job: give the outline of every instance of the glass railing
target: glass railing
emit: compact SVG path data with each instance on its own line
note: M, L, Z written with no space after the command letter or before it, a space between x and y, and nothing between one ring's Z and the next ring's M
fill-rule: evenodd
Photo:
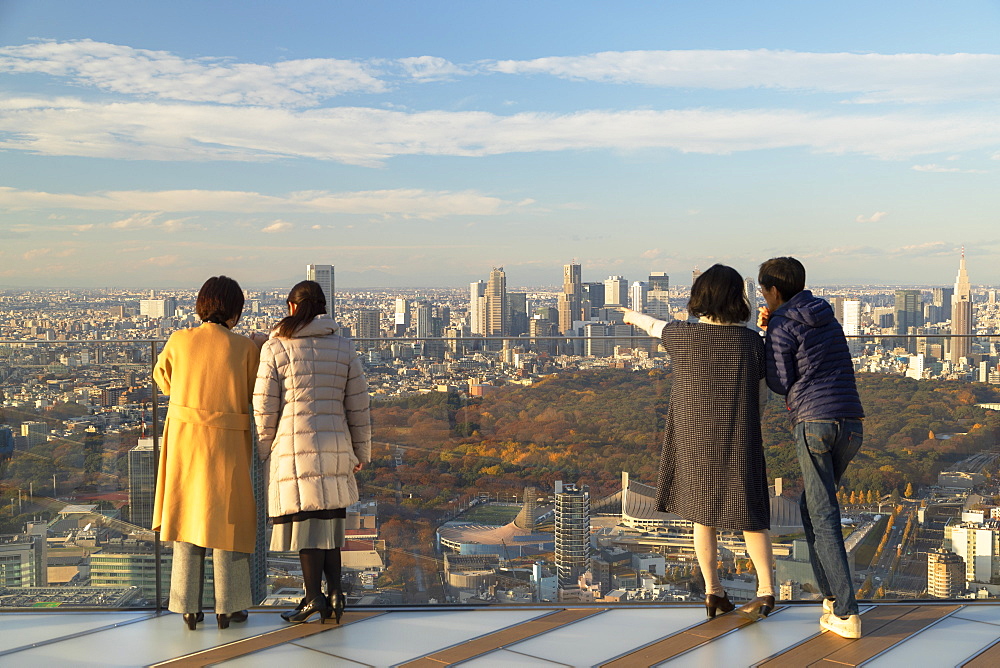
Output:
M373 461L358 474L362 500L348 511L348 538L343 555L345 588L356 605L527 603L560 600L609 603L697 600L702 592L687 521L656 512L653 500L660 439L670 381L670 363L650 338L619 329L607 336L355 339L364 357L373 400ZM46 341L0 340L0 607L162 607L168 590L172 550L150 528L159 438L167 403L151 382L151 367L163 340ZM958 337L851 337L866 412L866 447L848 470L840 496L860 596L878 600L960 596L968 579L979 596L1000 594L976 559L936 552L975 531L991 531L1000 435L1000 385L996 372L996 338L970 336L964 360L948 361ZM763 425L769 476L775 480L771 505L778 582L784 599L808 598L814 588L795 499L801 485L782 400L773 397L765 411ZM260 547L253 566L255 599L268 606L295 603L303 595L297 554L267 553ZM750 598L756 585L741 537L725 534L721 542L721 563L731 597ZM268 529L261 521L259 546L267 545Z

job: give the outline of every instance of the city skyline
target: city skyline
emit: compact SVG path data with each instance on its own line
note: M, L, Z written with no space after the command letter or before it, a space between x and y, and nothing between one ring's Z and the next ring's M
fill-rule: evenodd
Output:
M777 1L736 8L729 3L512 3L494 7L455 2L344 5L314 2L268 5L103 3L97 8L60 0L0 5L0 87L0 287L198 286L209 274L228 274L246 287L291 286L309 261L337 266L337 287L467 286L491 267L505 267L510 286L558 285L561 268L575 257L589 282L620 274L633 281L663 271L681 286L692 271L722 261L752 278L760 261L779 254L802 258L813 284L950 285L955 259L963 244L976 284L1000 285L1000 236L992 214L1000 203L1000 125L993 110L1000 98L999 7L983 1L954 6L849 3L824 7Z

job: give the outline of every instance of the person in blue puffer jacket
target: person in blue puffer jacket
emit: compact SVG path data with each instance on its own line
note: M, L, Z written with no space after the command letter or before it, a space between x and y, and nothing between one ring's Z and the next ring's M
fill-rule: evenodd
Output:
M836 319L831 305L805 289L805 267L792 257L778 257L766 261L760 267L758 281L767 306L761 309L758 324L766 333L765 346L766 380L771 391L784 396L791 419L804 486L800 503L812 568L824 599L820 628L847 638L860 638L861 624L841 529L841 516L836 494L846 467L862 445L864 411L858 394L850 351L841 325Z

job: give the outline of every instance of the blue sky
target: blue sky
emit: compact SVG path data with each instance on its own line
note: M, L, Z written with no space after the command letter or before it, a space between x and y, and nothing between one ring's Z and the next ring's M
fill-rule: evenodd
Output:
M650 271L667 271L678 285L689 282L691 269L722 262L749 273L766 257L788 254L804 259L813 283L945 284L953 282L963 244L973 283L1000 284L1000 2L757 2L67 2L0 0L0 286L190 286L223 272L247 285L284 287L311 262L336 264L339 286L458 286L505 265L509 286L559 284L562 264L576 258L588 281L618 273L636 281Z

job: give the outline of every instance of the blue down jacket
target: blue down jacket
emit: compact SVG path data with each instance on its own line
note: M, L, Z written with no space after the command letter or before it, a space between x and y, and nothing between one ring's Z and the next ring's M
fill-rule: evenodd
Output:
M802 290L770 315L766 336L766 377L769 388L776 393L786 396L786 405L794 422L818 419L843 418L862 418L864 414L857 390L851 355L842 329L829 302L812 295L810 290Z

